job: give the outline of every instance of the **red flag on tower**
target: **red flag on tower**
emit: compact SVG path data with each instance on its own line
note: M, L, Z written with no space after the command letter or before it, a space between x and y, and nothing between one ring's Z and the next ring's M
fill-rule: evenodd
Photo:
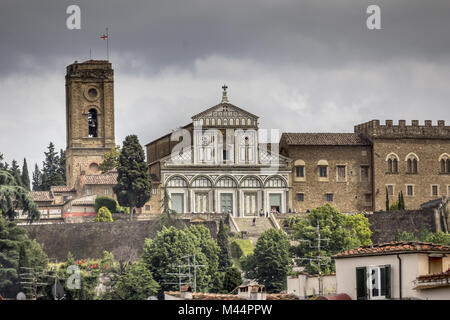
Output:
M106 28L106 32L101 35L100 37L102 40L106 40L107 52L107 59L109 62L109 41L108 28Z

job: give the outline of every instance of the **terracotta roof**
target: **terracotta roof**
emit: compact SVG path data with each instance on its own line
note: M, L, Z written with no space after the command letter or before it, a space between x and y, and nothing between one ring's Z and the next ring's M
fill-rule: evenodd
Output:
M430 243L410 241L402 241L398 242L392 242L380 244L369 246L365 246L352 249L339 253L333 256L333 258L341 258L361 256L386 255L400 253L410 253L433 252L439 252L450 253L450 246Z
M74 188L66 186L51 186L50 188L52 192L60 193L65 192L76 192L76 190Z
M32 200L36 202L49 201L53 201L53 196L52 198L51 192L47 191L32 191L28 193L30 194L29 195Z
M192 293L192 300L247 300L243 298L236 295L230 294L223 294L207 293L203 293L197 292L199 293ZM166 291L163 293L169 295L180 298L180 292L178 291Z
M299 297L292 294L282 293L276 293L274 294L266 294L266 300L299 300Z
M108 173L97 175L86 175L85 178L85 184L88 185L116 185L117 181L118 173L115 173L111 172L113 173Z
M284 136L288 145L327 145L331 146L348 145L359 145L363 146L370 145L370 141L365 138L361 135L356 133L283 133L283 137Z

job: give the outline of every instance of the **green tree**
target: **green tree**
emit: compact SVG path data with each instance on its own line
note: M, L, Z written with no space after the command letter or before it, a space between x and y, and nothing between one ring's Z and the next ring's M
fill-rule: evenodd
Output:
M195 255L195 264L204 265L207 267L198 267L196 271L197 279L197 290L202 291L211 290L213 280L211 277L211 273L215 266L209 266L210 261L214 261L214 256L207 257L204 252L214 251L214 248L201 248L201 246L210 242L193 238L195 232L189 232L171 227L169 228L163 227L154 238L145 240L144 249L142 260L148 270L152 273L154 280L158 282L161 287L161 291L170 290L178 290L178 286L173 284L169 284L169 282L177 282L178 279L174 276L168 275L168 273L178 272L177 264L186 265L189 260L181 258L191 254L190 262L192 266L193 262L192 255ZM182 272L188 273L188 268L182 268Z
M17 184L14 178L9 172L5 171L0 171L0 211L3 216L13 220L17 214L17 209L22 209L24 213L28 214L28 219L31 224L34 221L39 219L40 213L36 204L32 200L29 196L27 190L21 186Z
M63 185L67 184L66 183L66 152L62 149L60 149L59 160L58 174L62 177Z
M286 278L291 269L290 246L287 235L281 230L273 229L269 229L262 234L258 240L253 254L250 254L244 258L242 266L244 271L246 272L246 277L256 279L261 284L265 285L268 292L279 292L286 289Z
M242 280L241 273L236 267L230 267L226 269L223 282L222 291L225 293L230 293L234 291L238 286L242 284Z
M99 211L101 207L107 207L110 212L117 212L117 203L115 199L109 197L105 197L101 196L102 197L96 197L96 199L94 205L94 209L97 213Z
M50 142L48 147L48 151L44 152L45 156L45 161L43 162L42 179L42 190L50 190L50 186L56 186L65 185L64 177L61 172L61 161L60 157L57 152L56 153L54 143Z
M35 168L33 172L32 179L32 185L33 191L41 191L42 189L42 174L37 164L35 164Z
M145 300L149 297L157 294L159 287L158 283L153 279L152 274L141 261L138 261L128 266L127 265L125 272L119 276L115 283L108 291L109 292L103 297L107 299L128 300Z
M293 225L293 240L302 240L299 245L293 248L293 253L300 258L315 258L319 253L317 248L310 248L317 246L318 232L317 226L319 225L320 237L329 241L322 241L320 255L326 257L330 257L330 263L322 266L321 271L326 273L333 272L335 267L331 256L345 250L356 247L372 244L371 239L372 232L370 230L370 225L367 218L362 214L346 215L341 213L331 205L327 204L323 206L312 210L310 214L301 219ZM315 264L311 265L309 263L305 266L308 273L317 274L319 270Z
M395 236L395 241L413 241L428 242L436 244L450 245L450 234L440 231L434 233L428 230L421 230L416 236L414 233L406 232L407 231L398 232Z
M171 209L169 205L170 201L170 197L165 187L162 188L163 192L163 197L161 201L161 213L158 218L156 223L156 227L161 230L163 226L168 228L168 227L172 226L177 227L181 227L181 225L178 220L174 219L176 214L175 210Z
M113 222L113 219L111 213L106 206L102 207L98 210L97 215L95 219L96 222Z
M13 176L17 186L22 186L22 182L21 173L19 166L16 160L13 160L11 164L10 171L11 175Z
M114 192L116 193L118 201L121 206L126 206L130 207L130 219L132 219L133 209L134 207L140 208L150 199L151 183L147 169L144 152L140 144L136 135L128 135L123 142L123 147L119 159L117 185L114 186Z
M388 188L387 186L385 190L386 192L386 211L390 211L389 197L389 193Z
M4 171L8 171L9 167L8 163L4 162L3 163L4 157L4 156L1 152L0 155L0 170Z
M30 191L30 180L28 168L26 158L24 158L22 169L22 173L21 178L22 184L26 190Z
M121 147L117 145L109 151L105 153L102 157L103 161L100 163L99 168L103 174L113 169L118 167L119 163L120 153L121 153L120 148Z
M230 249L228 235L228 231L225 227L223 222L221 219L219 226L219 230L217 236L217 243L220 249L219 258L219 271L223 272L232 265L231 262Z
M19 226L14 221L9 221L0 216L0 295L7 297L14 297L20 289L20 273L23 272L22 267L41 269L47 268L48 259L41 247L35 240L30 240L26 234L25 229Z

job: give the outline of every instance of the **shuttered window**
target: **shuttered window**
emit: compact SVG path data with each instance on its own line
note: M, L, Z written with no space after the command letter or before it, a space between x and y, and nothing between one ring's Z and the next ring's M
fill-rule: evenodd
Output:
M357 267L356 270L356 287L357 299L360 300L366 300L367 298L367 277L366 268L364 267Z

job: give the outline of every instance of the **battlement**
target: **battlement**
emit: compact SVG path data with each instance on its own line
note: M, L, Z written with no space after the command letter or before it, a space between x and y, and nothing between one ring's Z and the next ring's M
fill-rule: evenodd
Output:
M407 125L405 120L399 120L397 124L394 125L393 120L386 120L384 125L380 124L380 120L373 120L354 126L354 132L363 134L370 138L433 138L450 139L450 126L446 126L445 120L438 120L437 125L433 125L432 120L425 120L423 125L419 124L419 120L412 120L410 125Z

